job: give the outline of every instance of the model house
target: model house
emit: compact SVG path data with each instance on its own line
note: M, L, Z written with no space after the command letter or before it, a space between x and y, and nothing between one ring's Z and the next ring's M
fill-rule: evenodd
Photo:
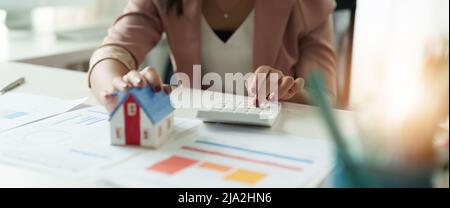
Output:
M134 88L125 93L119 93L119 102L116 108L111 114L110 118L111 132L111 140L113 145L134 145L152 148L157 148L168 139L173 128L173 113L174 109L171 104L169 95L164 90L158 93L154 92L152 87L148 85L143 88Z

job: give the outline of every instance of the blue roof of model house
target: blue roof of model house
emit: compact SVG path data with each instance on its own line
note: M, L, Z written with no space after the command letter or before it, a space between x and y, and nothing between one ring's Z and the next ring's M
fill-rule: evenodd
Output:
M110 119L113 117L122 106L124 102L128 99L129 96L133 96L140 107L145 113L154 125L155 124L161 121L167 117L171 113L175 110L171 104L170 97L163 89L161 92L156 93L150 85L147 85L143 88L134 88L125 93L118 93L119 101L118 105L111 114Z

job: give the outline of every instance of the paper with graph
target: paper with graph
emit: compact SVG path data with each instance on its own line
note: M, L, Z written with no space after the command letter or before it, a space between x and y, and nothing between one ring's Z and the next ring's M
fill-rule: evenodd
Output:
M319 177L324 178L333 167L332 147L329 141L300 138L289 135L273 134L267 131L252 130L248 128L238 128L222 126L217 126L201 130L192 135L180 139L158 151L146 153L130 160L109 170L103 181L112 185L122 187L304 187Z
M201 125L200 120L175 118L175 138L163 145L161 149L153 150L137 147L110 146L109 115L102 107L96 106L66 113L0 134L0 162L66 176L93 176L106 184L123 187L300 187L309 186L310 182L326 175L333 168L332 144L326 140L310 139L248 127L235 127L224 125ZM196 131L186 131L198 127Z
M83 103L87 99L71 100L64 100L56 98L50 97L26 94L10 92L0 96L0 133L5 131L22 125L65 112Z
M110 135L108 119L109 115L101 106L82 109L66 113L26 126L11 130L0 135L0 162L6 162L11 164L33 168L42 171L61 174L68 176L81 176L90 173L97 169L97 171L125 160L135 155L149 150L136 147L120 147L110 145ZM175 119L176 131L182 131L192 127L197 123L180 119Z

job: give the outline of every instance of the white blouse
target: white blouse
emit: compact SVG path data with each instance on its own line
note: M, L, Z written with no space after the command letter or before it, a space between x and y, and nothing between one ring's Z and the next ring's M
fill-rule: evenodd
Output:
M254 11L252 11L241 25L225 43L219 38L210 26L205 18L202 15L201 28L201 53L202 75L209 73L218 73L222 79L222 91L228 93L234 93L241 94L241 90L236 91L232 85L227 87L225 84L225 73L241 73L244 75L252 71L253 63L253 45L254 23Z

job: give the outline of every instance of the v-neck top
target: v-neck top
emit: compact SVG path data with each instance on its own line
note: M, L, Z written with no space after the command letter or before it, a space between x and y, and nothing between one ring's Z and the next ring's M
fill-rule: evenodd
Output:
M231 36L225 43L210 26L205 17L202 15L201 26L201 54L202 74L213 73L219 74L222 79L222 92L231 93L238 93L243 90L235 90L233 86L236 85L226 86L225 83L225 73L232 73L233 76L236 73L241 73L244 75L252 71L253 61L253 45L254 23L254 17L255 13L253 9L241 25ZM219 89L211 89L213 90L220 91Z
M215 34L224 42L227 42L231 37L234 33L234 31L222 30L214 30Z

